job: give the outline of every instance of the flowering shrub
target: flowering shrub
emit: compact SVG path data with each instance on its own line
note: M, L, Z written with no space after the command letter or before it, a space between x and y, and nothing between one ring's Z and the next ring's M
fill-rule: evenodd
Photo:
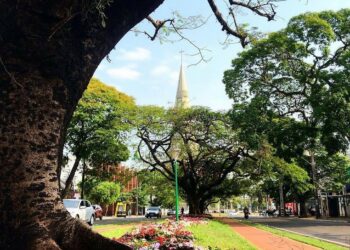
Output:
M135 249L142 250L149 250L153 249L166 250L164 249L171 250L179 249L188 250L200 249L202 248L195 247L193 243L193 236L191 232L185 230L184 228L194 223L199 224L203 223L207 223L207 221L201 218L184 217L181 221L177 222L173 220L166 220L164 223L148 224L141 225L140 227L136 228L131 232L124 235L118 239L113 239L118 241L131 246Z

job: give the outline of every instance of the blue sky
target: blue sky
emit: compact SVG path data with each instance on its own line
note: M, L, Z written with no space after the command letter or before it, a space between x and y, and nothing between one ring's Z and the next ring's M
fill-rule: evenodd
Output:
M180 64L180 51L183 50L189 54L196 51L187 42L167 43L160 44L159 41L151 41L145 36L129 32L116 46L109 56L111 63L103 59L94 76L106 83L134 97L138 105L158 105L168 107L174 104ZM199 59L195 57L184 56L184 63L191 105L198 105L207 106L215 110L226 110L230 108L232 103L226 95L222 81L223 72L230 67L231 61L242 49L237 43L225 48L221 44L225 39L225 35L212 13L206 0L165 0L164 4L159 7L151 16L156 19L168 18L173 11L178 11L184 16L202 15L209 18L207 24L195 31L188 32L187 37L194 41L200 47L205 47L211 51L205 54L212 59L207 63L202 63L196 66L186 67ZM258 27L260 31L267 32L276 31L286 26L289 19L294 16L307 11L336 10L343 8L350 8L350 0L287 0L278 4L276 21L267 22L266 19L252 15L248 11L240 12L240 20ZM152 32L152 27L144 20L138 27L141 31L146 29ZM223 0L217 0L218 5L222 4Z

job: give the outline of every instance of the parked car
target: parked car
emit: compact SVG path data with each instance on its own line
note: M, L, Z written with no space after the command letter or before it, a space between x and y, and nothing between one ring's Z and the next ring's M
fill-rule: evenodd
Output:
M95 218L99 218L101 221L103 217L103 210L100 205L96 204L92 205L93 209L94 207L95 214Z
M160 207L150 207L146 209L146 213L145 216L146 218L150 218L154 217L161 218L162 213Z
M77 199L63 199L63 203L65 207L72 217L82 220L86 222L90 225L94 224L95 217L95 213L94 209L89 201L85 200Z
M177 212L173 209L168 209L167 211L167 215L170 216L177 214L175 213Z
M230 211L229 210L228 215L229 217L233 217L238 215L238 213L234 210Z

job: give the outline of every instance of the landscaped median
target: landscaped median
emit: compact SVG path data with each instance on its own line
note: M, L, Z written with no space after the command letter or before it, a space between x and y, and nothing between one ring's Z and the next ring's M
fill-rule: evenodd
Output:
M295 233L281 229L279 229L256 223L251 222L246 220L236 220L241 223L249 225L257 228L271 233L279 236L284 237L313 246L326 250L347 250L350 248L345 247L326 241L316 238L308 236Z
M143 250L160 249L205 249L228 250L232 249L243 250L255 250L256 248L232 230L229 226L217 221L194 217L186 217L178 222L172 220L158 221L154 223L149 223L114 225L107 225L94 227L94 230L105 236L132 246L135 249Z

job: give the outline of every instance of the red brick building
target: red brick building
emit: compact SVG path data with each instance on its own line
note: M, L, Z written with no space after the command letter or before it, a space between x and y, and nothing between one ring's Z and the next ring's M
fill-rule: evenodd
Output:
M137 198L136 196L136 200L132 195L128 195L137 188L138 188L138 180L137 176L136 171L133 170L127 167L120 164L113 167L109 166L107 171L111 171L113 174L113 178L112 176L113 181L116 181L120 183L121 187L121 192L124 196L123 202L127 203L126 204L126 209L131 215L142 214L143 209L139 207L139 213L137 213L137 209L138 205ZM117 202L116 200L116 202L109 206L108 213L108 215L115 215L115 210ZM104 209L106 208L104 205Z

